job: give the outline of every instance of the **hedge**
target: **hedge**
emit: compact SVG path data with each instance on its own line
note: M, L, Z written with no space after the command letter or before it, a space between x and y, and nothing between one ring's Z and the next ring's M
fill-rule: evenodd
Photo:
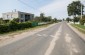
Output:
M27 28L31 28L37 26L38 26L38 22L33 21L27 22L18 23L14 21L11 21L7 24L0 25L0 34L9 32L18 30L22 30ZM51 22L47 23L45 24L50 24ZM43 25L45 25L44 23ZM42 25L42 24L41 23L41 25Z
M30 28L36 26L37 26L37 23L36 25L34 23L34 26L33 25L34 22L29 22L17 23L13 21L10 21L12 22L8 22L10 23L5 25L0 25L0 34L13 31L20 30L27 28Z
M7 25L0 25L0 33L4 33L9 32L9 26Z

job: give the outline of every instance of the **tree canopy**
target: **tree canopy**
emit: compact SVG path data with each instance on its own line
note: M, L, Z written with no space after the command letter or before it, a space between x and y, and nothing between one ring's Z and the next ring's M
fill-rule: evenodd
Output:
M82 7L82 14L84 12L83 9L84 9L84 5L79 1L73 1L72 3L67 6L68 14L68 16L72 16L76 17L76 15L81 15L81 5Z

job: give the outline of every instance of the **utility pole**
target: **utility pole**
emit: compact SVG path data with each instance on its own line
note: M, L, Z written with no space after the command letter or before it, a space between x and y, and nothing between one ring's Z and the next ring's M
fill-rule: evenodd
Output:
M82 2L81 5L81 18L82 20L82 16L83 14L82 10L83 6L82 8Z
M81 20L82 18L83 14L83 10L82 1L81 3ZM84 0L83 2L85 2Z

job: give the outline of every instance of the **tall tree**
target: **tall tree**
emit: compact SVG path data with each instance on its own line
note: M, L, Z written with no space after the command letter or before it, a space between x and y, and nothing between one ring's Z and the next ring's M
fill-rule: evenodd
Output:
M68 14L68 16L72 16L76 17L76 15L81 15L81 5L82 7L82 14L84 12L83 9L84 9L84 5L79 1L73 1L72 3L67 6Z

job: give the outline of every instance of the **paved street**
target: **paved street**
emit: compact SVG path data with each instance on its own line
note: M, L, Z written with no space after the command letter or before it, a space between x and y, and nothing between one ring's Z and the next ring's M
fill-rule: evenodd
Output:
M20 40L15 42L2 47L0 47L0 55L85 55L85 41L84 41L79 37L81 36L79 36L73 31L72 31L66 23L67 22L60 22L62 23L57 23L57 24L51 27L49 27L49 28L39 32L35 34Z

